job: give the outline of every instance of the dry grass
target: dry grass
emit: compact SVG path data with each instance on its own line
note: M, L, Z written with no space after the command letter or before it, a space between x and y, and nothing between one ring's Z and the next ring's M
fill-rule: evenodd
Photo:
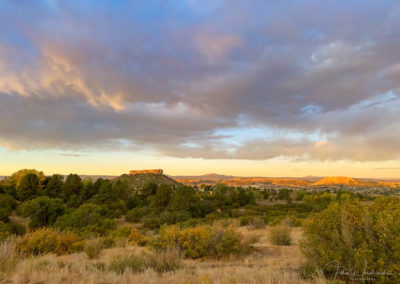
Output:
M16 268L8 277L10 283L111 283L162 283L191 283L195 284L216 283L222 284L231 283L326 283L321 279L310 281L303 280L299 277L298 269L305 262L298 246L298 241L301 236L301 228L294 228L292 232L293 244L289 247L274 246L269 242L268 235L269 228L254 230L250 230L246 228L240 228L241 232L248 237L259 236L259 242L255 245L256 249L252 255L240 258L236 257L222 260L211 259L193 260L184 260L180 269L160 274L162 269L158 272L149 268L137 273L129 269L119 274L109 269L109 264L116 256L132 253L139 254L146 253L147 249L131 246L120 248L105 249L103 253L98 260L91 260L83 253L78 253L62 256L49 255L22 260L17 264ZM155 257L152 261L160 261ZM163 257L168 260L168 255Z
M16 244L15 239L12 238L0 243L0 283L2 283L2 281L6 279L13 273L15 268L17 264L20 259L19 255L16 252Z
M289 226L283 225L279 225L271 228L270 227L269 233L269 237L272 244L277 245L286 246L290 246L292 242L291 235L291 229Z

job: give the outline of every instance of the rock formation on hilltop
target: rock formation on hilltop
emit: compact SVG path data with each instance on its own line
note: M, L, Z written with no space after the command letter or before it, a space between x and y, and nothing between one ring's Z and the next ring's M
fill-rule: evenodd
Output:
M128 173L132 175L141 174L154 174L161 175L163 174L163 170L161 169L151 169L147 170L132 170Z

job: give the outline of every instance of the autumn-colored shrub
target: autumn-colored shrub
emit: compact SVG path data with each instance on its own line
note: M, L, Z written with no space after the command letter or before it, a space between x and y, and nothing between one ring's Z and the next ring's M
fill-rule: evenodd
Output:
M304 238L301 244L302 250L308 261L307 266L323 271L325 275L335 275L338 267L343 271L361 274L365 271L369 272L374 271L373 277L381 282L399 283L400 279L400 239L400 199L395 197L378 198L372 205L363 205L355 200L345 200L341 203L333 203L325 210L317 214L304 225Z
M159 250L168 250L176 248L182 251L186 258L200 258L208 256L217 257L221 257L231 255L236 255L249 252L250 248L250 244L242 236L239 232L235 230L233 226L224 227L220 226L203 226L205 225L192 228L180 229L176 226L165 226L160 229L159 237L151 243L153 248Z
M184 253L185 257L194 258L198 258L203 257L209 254L211 244L212 240L213 234L211 227L207 226L200 226L198 227L185 229L180 231L178 237L178 242Z
M150 240L150 238L149 237L144 235L135 228L131 228L129 237L129 241L132 245L145 246Z
M77 241L77 237L73 233L69 232L61 232L48 228L45 228L26 234L20 238L17 242L17 251L22 254L26 256L33 255L41 255L49 253L54 253L58 255L68 254L76 251L76 247L74 245Z
M271 243L275 245L286 246L290 246L292 242L291 233L291 228L285 225L277 225L279 226L272 227L270 228L269 233L269 238Z

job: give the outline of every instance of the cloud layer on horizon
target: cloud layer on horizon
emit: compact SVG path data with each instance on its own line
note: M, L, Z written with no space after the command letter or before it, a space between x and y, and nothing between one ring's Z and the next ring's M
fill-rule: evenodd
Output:
M297 160L329 160L382 161L400 159L400 2L337 1L330 3L318 1L253 1L251 5L238 1L156 1L152 3L140 1L117 1L107 4L89 1L38 2L29 1L0 1L0 146L10 149L111 150L139 151L148 150L174 157L184 157L263 160L281 157Z

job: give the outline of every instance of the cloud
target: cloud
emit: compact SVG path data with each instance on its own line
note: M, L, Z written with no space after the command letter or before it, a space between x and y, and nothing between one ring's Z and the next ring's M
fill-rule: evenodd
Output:
M10 150L29 149L58 149L64 151L112 150L135 151L148 150L175 157L187 157L260 160L282 157L290 159L377 161L400 159L400 103L398 79L400 74L400 56L399 21L400 3L344 1L329 3L308 0L301 4L291 1L265 4L265 1L254 1L251 6L241 2L222 1L213 4L197 3L191 1L165 2L149 5L137 1L96 5L92 3L68 2L7 2L1 4L0 15L0 145ZM20 15L26 20L18 21L14 15Z

